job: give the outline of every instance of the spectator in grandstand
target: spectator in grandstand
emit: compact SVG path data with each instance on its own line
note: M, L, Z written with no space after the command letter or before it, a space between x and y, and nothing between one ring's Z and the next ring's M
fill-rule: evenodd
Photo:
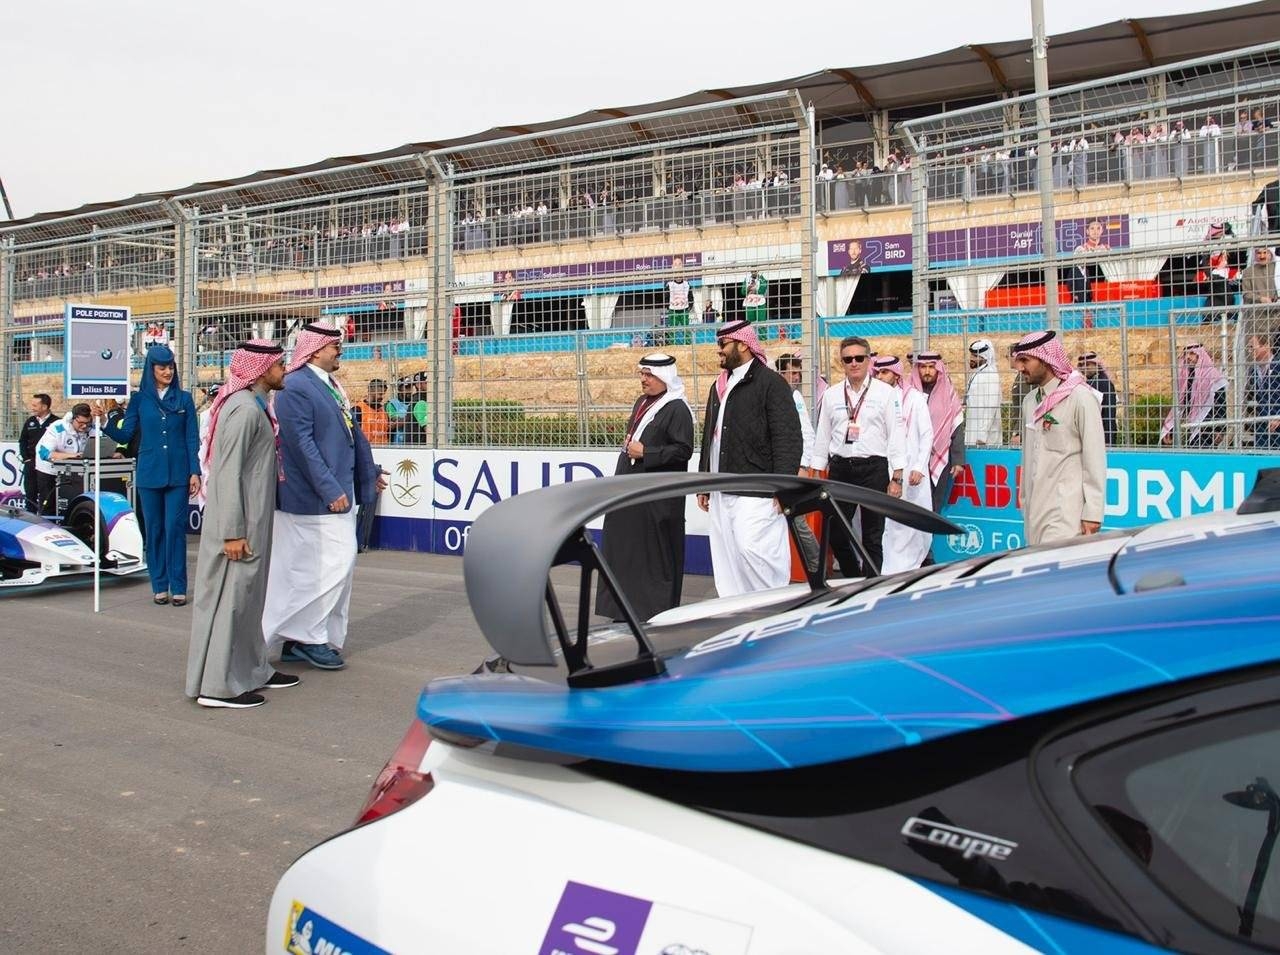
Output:
M1071 291L1073 303L1086 303L1092 301L1092 282L1103 281L1105 277L1100 265L1090 258L1085 258L1065 271L1066 283ZM1102 239L1105 227L1101 220L1093 219L1086 224L1086 237L1073 251L1073 255L1090 257L1109 251L1109 246Z
M678 497L612 511L605 517L602 546L604 558L620 582L623 593L640 620L679 605L683 588L685 500ZM685 473L693 450L694 419L673 356L661 353L647 355L639 361L640 391L630 416L614 474L621 475L671 472ZM596 613L617 620L623 619L622 609L602 578L596 593Z
M1028 333L1016 345L1019 361L1034 391L1025 398L1022 411L1022 480L1020 500L1027 543L1032 546L1097 533L1103 519L1106 479L1106 450L1099 402L1081 374L1072 367L1055 330Z
M1172 161L1172 170L1175 177L1182 179L1186 177L1190 170L1189 156L1190 150L1190 142L1193 138L1190 130L1186 128L1184 121L1178 120L1174 122L1169 136L1171 144L1170 150Z
M757 270L752 270L741 288L744 317L747 322L762 322L767 320L768 316L767 294L769 281Z
M818 403L818 422L809 466L816 470L828 469L831 479L900 497L903 491L905 452L900 391L876 378L871 367L872 352L868 341L860 336L849 336L840 341L839 352L846 376L840 387L829 388ZM872 577L883 568L884 517L860 507L854 509L861 514L862 541L871 565L865 564L842 534L833 538L832 547L845 577Z
M704 418L699 471L717 473L798 474L801 466L802 436L789 385L769 366L753 325L741 320L720 327L717 340L721 372L710 388ZM718 595L728 596L784 586L791 575L787 523L773 498L717 493L697 495L698 506L709 514L713 574Z
M1243 109L1238 112L1237 121L1233 129L1232 158L1228 166L1229 170L1248 167L1250 162L1254 128L1248 109Z
M969 345L969 368L973 373L967 385L965 399L966 434L968 442L974 447L999 446L1002 439L1002 393L993 342L986 339L977 339Z
M1200 342L1192 342L1184 346L1180 365L1177 372L1175 404L1164 421L1160 436L1160 444L1168 446L1172 444L1175 425L1185 434L1183 445L1189 448L1215 447L1224 432L1222 426L1207 423L1224 420L1227 415L1227 379Z
M965 465L965 425L962 399L954 389L941 354L936 352L921 352L912 358L911 385L926 396L933 428L933 448L929 463L929 474L932 487L933 510L939 513L948 501L953 480L961 473Z
M1147 179L1159 179L1168 177L1169 158L1168 147L1168 136L1164 123L1155 123L1150 126L1147 135L1146 158L1146 165Z
M1077 367L1091 388L1098 393L1100 399L1104 438L1107 445L1114 445L1117 434L1117 393L1108 371L1096 352L1089 351L1077 356Z
M904 500L928 509L932 504L931 484L928 474L933 444L932 423L926 398L922 392L913 387L897 356L887 355L875 358L873 371L878 379L898 390L901 399L904 454L902 496ZM887 519L883 537L884 575L919 568L929 554L933 536L927 532L915 530Z
M40 513L36 463L37 447L46 431L58 418L51 412L51 397L46 393L37 393L32 395L29 404L30 415L22 425L19 436L19 455L22 466L23 486L26 510L36 513Z
M147 561L155 605L185 606L187 599L187 551L188 501L200 492L199 424L192 394L181 389L173 352L165 345L156 345L147 350L138 390L120 423L104 425L104 434L125 445L138 433L136 485L145 519ZM95 403L94 414L105 414L105 409Z
M371 446L376 447L386 446L389 442L390 430L390 423L385 407L388 389L387 381L379 378L369 380L366 397L352 405L353 422L361 429Z
M1202 141L1202 171L1208 174L1217 173L1221 165L1221 141L1222 131L1215 116L1209 116L1199 131L1199 136Z
M834 175L829 195L831 207L836 210L850 209L854 204L851 187L850 177L846 174L843 165L837 165L834 171Z
M689 281L683 274L682 268L673 264L677 271L675 277L666 283L668 302L664 323L667 328L687 328L690 323L694 305L692 292ZM688 332L667 332L668 344L688 344Z
M1276 278L1274 254L1271 248L1264 246L1253 249L1253 261L1244 271L1242 277L1242 299L1245 305L1256 306L1274 305L1277 301ZM1262 328L1272 326L1277 318L1277 309L1256 307L1247 311L1244 316L1245 323L1254 328Z
M1235 296L1240 290L1239 272L1245 263L1246 253L1241 249L1218 249L1211 249L1200 256L1198 280L1204 292L1205 321L1212 321L1215 317L1211 312L1215 309L1224 309L1235 304ZM1235 237L1230 221L1214 221L1208 227L1205 238L1206 243L1229 242Z
M1254 415L1258 418L1254 425L1254 442L1256 448L1280 449L1280 353L1280 337L1272 332L1263 333L1259 332L1247 336L1247 344L1252 363L1250 381L1255 403Z

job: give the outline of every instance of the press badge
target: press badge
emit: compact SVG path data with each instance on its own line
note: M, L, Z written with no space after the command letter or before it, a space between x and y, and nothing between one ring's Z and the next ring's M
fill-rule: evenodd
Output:
M847 432L846 443L853 443L858 440L860 433L860 426L857 422L849 421L847 427Z

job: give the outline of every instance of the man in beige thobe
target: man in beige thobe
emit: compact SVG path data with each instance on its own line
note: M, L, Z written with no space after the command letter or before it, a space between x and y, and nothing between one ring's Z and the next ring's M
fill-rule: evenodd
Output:
M1015 347L1016 362L1031 386L1022 406L1022 476L1020 496L1027 545L1056 542L1098 532L1104 516L1106 474L1106 450L1100 399L1071 363L1056 332L1049 330L1026 335Z

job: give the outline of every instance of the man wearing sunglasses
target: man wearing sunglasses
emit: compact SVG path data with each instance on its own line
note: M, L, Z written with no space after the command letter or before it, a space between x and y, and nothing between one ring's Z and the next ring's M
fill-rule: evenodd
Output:
M713 473L800 474L803 452L801 429L790 386L768 364L753 326L745 320L720 327L717 340L721 372L709 391L704 420L699 470ZM728 596L785 586L790 577L790 554L787 523L772 497L716 493L698 495L698 506L710 515L710 544L714 579L719 596Z
M829 469L831 479L901 497L905 449L900 391L871 375L870 346L866 339L854 336L842 339L839 350L846 381L827 390L819 403L818 422L810 465L815 470ZM832 536L832 547L845 577L878 575L882 566L884 516L861 509L861 538L874 566L865 566L850 543L840 535Z

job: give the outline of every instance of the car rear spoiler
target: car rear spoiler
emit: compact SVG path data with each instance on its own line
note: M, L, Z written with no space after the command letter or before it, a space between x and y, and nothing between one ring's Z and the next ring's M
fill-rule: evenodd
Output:
M484 636L496 652L510 662L523 665L556 665L550 639L557 640L569 670L569 686L604 686L660 674L665 670L620 583L585 526L593 519L621 508L710 491L776 497L789 519L819 511L824 517L817 568L805 570L812 591L827 590L826 571L833 527L853 544L868 565L873 566L858 536L852 532L850 516L855 505L923 532L955 534L961 530L931 511L878 492L838 482L784 475L667 474L604 477L515 495L486 510L471 527L464 557L464 578L471 609ZM597 572L616 601L638 646L635 659L606 667L592 667L587 651L593 593L592 574ZM571 563L581 564L576 634L572 637L549 577L552 567ZM794 540L796 532L792 520L787 523Z

